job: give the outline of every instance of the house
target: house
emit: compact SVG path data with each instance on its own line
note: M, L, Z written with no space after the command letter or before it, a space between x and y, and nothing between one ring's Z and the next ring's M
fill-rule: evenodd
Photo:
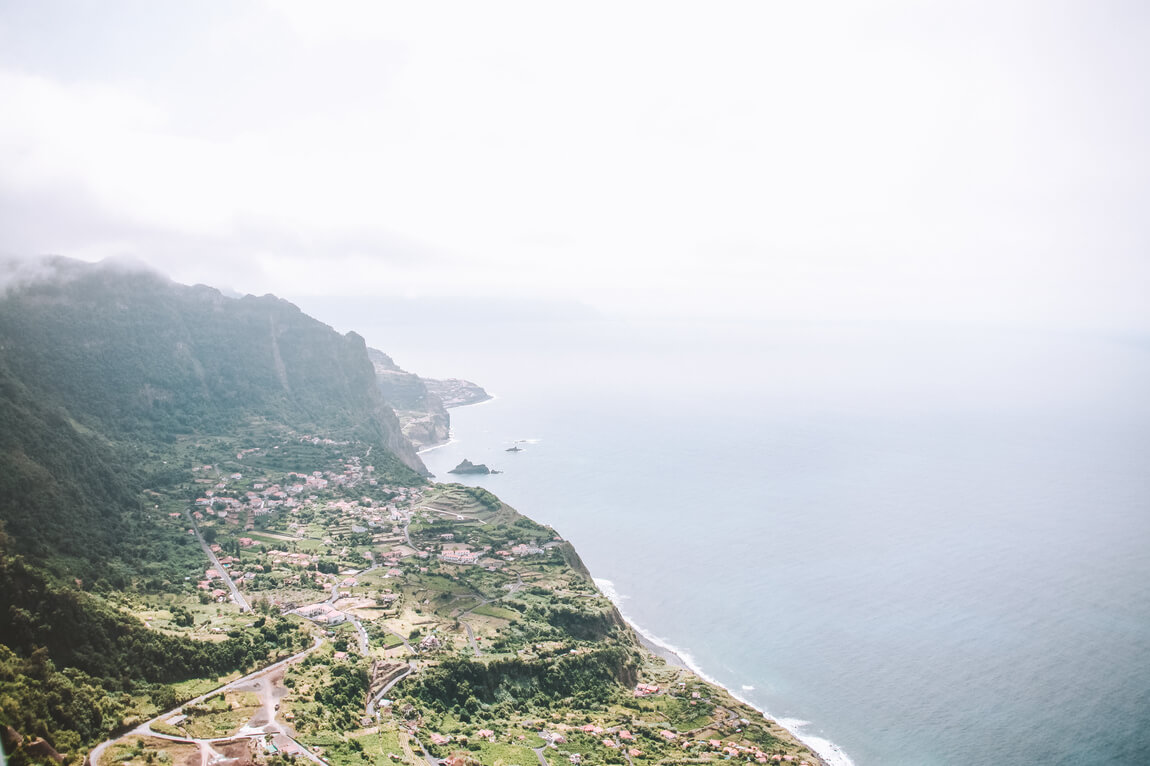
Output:
M447 550L440 554L439 559L447 563L466 564L476 564L482 555L479 551L473 551L463 548L464 549Z
M349 619L347 615L335 609L329 603L324 602L317 604L313 604L294 611L303 617L319 624L334 625L347 621Z

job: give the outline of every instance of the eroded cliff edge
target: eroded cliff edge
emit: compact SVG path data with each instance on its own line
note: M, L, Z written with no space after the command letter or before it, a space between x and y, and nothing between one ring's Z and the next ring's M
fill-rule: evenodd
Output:
M483 388L472 382L455 378L440 380L424 378L404 370L385 352L368 348L368 355L373 365L380 391L397 416L404 436L419 450L442 444L450 438L450 423L449 408L474 404L492 398Z

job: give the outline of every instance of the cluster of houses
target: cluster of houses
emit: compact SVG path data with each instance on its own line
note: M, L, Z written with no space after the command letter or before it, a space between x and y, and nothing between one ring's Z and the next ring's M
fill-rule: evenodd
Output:
M322 491L332 486L353 487L365 481L372 486L377 486L377 481L371 477L375 466L362 466L359 457L352 457L345 460L343 472L327 471L315 471L308 473L289 472L282 483L253 483L252 489L237 497L217 493L228 489L228 481L240 481L244 477L239 473L233 473L226 479L218 481L200 497L195 500L195 505L220 518L227 518L228 513L248 509L255 515L267 514L279 508L297 508L301 504L297 497L306 492ZM203 465L192 470L202 473L216 470L213 466ZM261 448L250 448L237 453L238 460ZM328 439L319 439L315 437L304 437L314 443L338 443ZM403 492L396 492L402 501L410 491L403 487ZM211 480L197 478L196 482L212 484Z
M664 729L658 733L667 742L681 741L681 746L685 749L697 746L719 753L726 759L735 759L755 762L760 764L797 762L795 766L810 766L807 761L799 760L794 755L771 754L754 745L746 745L714 739L704 740L695 740L687 738L672 730ZM600 741L604 747L618 749L633 758L642 757L643 751L635 746L636 736L627 729L608 730L593 724L587 724L577 728L584 733L592 735L608 734ZM561 733L544 730L539 734L553 749L567 740ZM569 756L570 763L577 764L582 763L582 754L574 753ZM481 736L488 730L477 733ZM558 728L567 728L561 724Z
M746 745L714 739L700 740L682 738L681 744L684 749L694 746L699 746L721 755L725 759L732 759L764 764L794 763L798 766L811 766L808 762L791 755L771 754L754 745ZM632 758L643 757L643 751L635 746L636 735L625 729L608 730L593 724L587 724L577 729L584 733L594 735L609 734L600 741L606 747L619 750ZM543 729L538 733L551 749L568 742L562 733ZM452 736L431 732L428 737L435 745L446 745L452 741ZM495 732L490 729L480 729L474 734L477 738L491 742L496 742ZM659 734L665 741L672 742L680 740L680 734L664 728ZM572 752L568 757L569 762L578 766L583 762L584 755ZM561 723L557 728L566 729ZM525 739L519 735L518 740Z
M220 601L227 597L228 592L225 590L216 586L214 581L223 579L221 573L217 570L213 568L209 568L205 572L204 578L198 582L198 589L209 592L213 599Z
M282 551L277 549L268 551L267 555L276 564L293 566L303 568L307 568L315 564L318 559L316 556L303 553Z
M465 546L460 546L447 549L440 553L439 559L447 563L464 564L477 564L486 551L484 550L479 551L471 550Z
M340 624L349 620L349 616L343 612L337 610L330 604L326 602L322 602L295 609L294 613L319 624L326 625L335 625Z

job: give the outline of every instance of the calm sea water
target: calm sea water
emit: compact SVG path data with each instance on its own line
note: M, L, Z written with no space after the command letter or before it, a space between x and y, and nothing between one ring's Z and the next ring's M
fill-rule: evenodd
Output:
M368 339L420 374L469 377L489 388L496 400L452 412L455 442L423 456L439 477L465 457L506 472L474 480L573 541L593 573L614 591L628 619L683 652L700 670L773 715L839 747L854 764L1150 764L1150 345L1145 339L933 327L803 325L630 327L593 322L533 327L367 329ZM521 453L505 452L516 440L527 440Z

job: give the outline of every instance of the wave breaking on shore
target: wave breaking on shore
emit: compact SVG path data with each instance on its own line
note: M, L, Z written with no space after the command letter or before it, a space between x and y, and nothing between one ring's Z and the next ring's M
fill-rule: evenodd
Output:
M855 766L854 762L841 747L825 738L803 733L801 728L811 725L809 721L791 718L777 718L762 710L752 702L704 672L690 653L657 636L636 623L625 611L623 603L628 597L618 592L612 581L604 578L592 578L596 585L605 596L613 603L625 620L655 653L690 670L704 680L724 689L738 700L756 709L766 717L773 720L810 748L829 766ZM754 686L742 685L743 690L752 691Z

